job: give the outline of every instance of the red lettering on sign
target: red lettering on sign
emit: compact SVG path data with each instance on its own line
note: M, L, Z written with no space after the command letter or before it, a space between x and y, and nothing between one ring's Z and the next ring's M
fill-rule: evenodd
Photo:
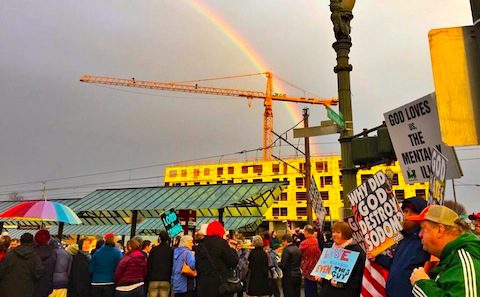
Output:
M318 271L321 273L329 273L331 272L331 268L333 268L329 265L321 265L318 267Z
M349 261L348 257L351 252L351 251L348 250L344 250L340 258L340 260L345 261Z

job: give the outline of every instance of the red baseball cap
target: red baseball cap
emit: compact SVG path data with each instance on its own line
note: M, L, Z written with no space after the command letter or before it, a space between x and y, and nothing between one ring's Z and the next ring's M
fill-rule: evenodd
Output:
M474 220L480 220L480 212L475 213L477 214L474 213L468 216L469 219L473 221Z

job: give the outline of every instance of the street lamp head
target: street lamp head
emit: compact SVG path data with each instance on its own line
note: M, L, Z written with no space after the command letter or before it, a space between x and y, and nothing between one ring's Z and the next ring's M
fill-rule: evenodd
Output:
M351 12L353 9L356 1L354 0L330 0L330 8L332 12L347 12L347 11L351 13Z
M345 10L352 11L354 7L355 3L355 0L340 0L340 4L343 9Z

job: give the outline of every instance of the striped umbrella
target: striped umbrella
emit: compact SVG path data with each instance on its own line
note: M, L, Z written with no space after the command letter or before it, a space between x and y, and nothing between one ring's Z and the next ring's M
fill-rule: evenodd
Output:
M40 201L26 201L14 206L0 214L0 218L12 218L21 220L50 221L63 222L69 224L81 224L81 221L72 209L63 204L46 200Z

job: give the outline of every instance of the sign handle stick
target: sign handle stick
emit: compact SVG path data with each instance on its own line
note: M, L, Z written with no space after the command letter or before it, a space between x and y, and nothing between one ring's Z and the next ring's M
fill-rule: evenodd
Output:
M452 183L453 194L454 198L455 205L457 205L456 191L455 188L455 180L453 179L451 179Z

